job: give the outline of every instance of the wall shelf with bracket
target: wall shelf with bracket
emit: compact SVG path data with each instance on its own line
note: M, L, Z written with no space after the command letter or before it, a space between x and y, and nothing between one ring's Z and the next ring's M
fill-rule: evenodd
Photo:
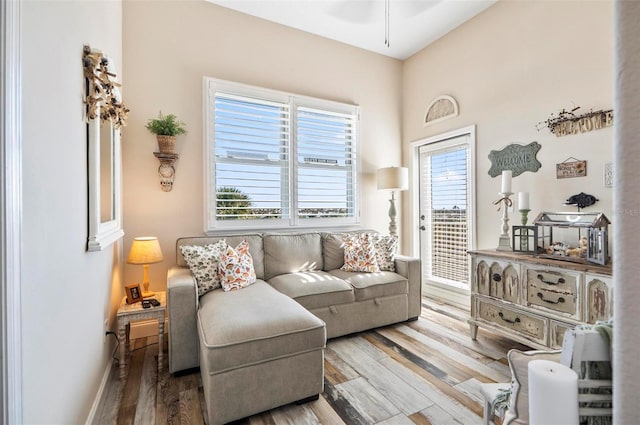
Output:
M158 169L158 173L160 177L160 183L163 191L167 192L172 190L174 177L175 173L175 164L179 157L179 155L174 153L168 153L154 152L154 156L159 159L160 165Z

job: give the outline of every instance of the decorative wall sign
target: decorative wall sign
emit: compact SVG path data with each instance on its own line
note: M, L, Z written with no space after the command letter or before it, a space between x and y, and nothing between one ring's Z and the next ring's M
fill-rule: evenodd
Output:
M457 116L459 112L457 103L453 97L445 95L442 95L433 100L427 109L427 112L425 116L425 126L450 118Z
M575 112L581 107L577 107L569 111L563 110L556 116L552 113L550 117L545 121L539 122L536 127L538 131L544 127L548 127L550 131L558 137L562 136L587 132L607 127L613 125L613 110L607 110L591 111L576 116Z
M491 177L495 177L501 174L503 170L512 170L512 176L514 177L519 175L526 171L537 172L541 168L541 163L537 160L536 156L542 146L535 141L525 146L516 144L509 145L504 149L500 151L492 150L488 156L491 163L491 167L488 173Z
M605 163L603 169L603 182L604 186L609 188L613 187L613 164L611 163Z
M586 176L587 172L587 161L580 161L575 158L571 157L561 163L556 164L556 175L557 179L567 178L582 177Z

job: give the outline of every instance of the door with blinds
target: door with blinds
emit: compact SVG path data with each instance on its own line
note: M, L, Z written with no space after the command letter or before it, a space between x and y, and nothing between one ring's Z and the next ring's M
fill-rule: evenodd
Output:
M423 294L458 304L467 304L465 297L469 290L469 263L467 251L472 248L473 222L472 182L473 176L470 149L470 134L466 134L424 145L419 148L419 205L420 253L422 262Z

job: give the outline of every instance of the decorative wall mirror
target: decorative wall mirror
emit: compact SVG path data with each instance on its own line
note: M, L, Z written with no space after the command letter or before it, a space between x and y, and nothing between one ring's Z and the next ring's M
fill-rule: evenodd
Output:
M89 232L87 251L101 251L123 236L121 213L121 158L120 127L124 124L128 111L121 102L117 83L112 80L115 76L108 59L99 52L84 46L84 66L86 82L87 96L85 101L86 109L88 153L88 214L88 227Z

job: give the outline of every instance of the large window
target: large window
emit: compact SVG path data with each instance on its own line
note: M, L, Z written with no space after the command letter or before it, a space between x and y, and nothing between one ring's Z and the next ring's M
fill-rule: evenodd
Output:
M357 132L358 110L356 106L304 97L217 80L205 78L207 197L207 229L249 227L257 228L276 227L333 226L355 224L359 217L357 197Z

